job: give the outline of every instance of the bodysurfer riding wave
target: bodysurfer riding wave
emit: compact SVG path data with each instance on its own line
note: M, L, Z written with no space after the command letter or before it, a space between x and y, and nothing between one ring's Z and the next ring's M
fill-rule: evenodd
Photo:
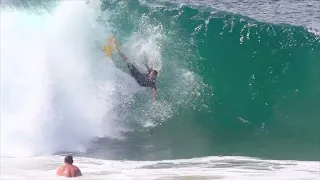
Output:
M146 69L147 67L148 73L142 73L132 64L128 62L128 58L119 50L118 50L121 57L127 64L128 67L130 71L131 76L134 77L137 82L140 86L147 87L151 87L153 90L154 101L158 100L157 99L158 94L156 85L155 83L157 78L158 72L154 69L151 68L146 65L145 64Z
M119 53L119 54L125 63L127 63L131 76L135 79L140 86L147 87L151 87L153 90L154 101L157 101L158 94L156 85L156 81L158 73L157 70L154 69L149 67L145 64L146 69L147 67L148 73L143 73L138 70L133 64L128 62L128 59L120 50L118 42L113 37L109 39L109 45L104 46L104 50L108 56L112 57L112 49L115 48Z

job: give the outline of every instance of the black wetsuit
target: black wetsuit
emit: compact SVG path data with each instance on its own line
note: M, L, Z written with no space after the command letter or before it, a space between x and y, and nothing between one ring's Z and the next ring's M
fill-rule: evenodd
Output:
M149 72L148 74L144 74L140 72L139 71L133 64L128 63L128 67L132 76L134 77L139 85L146 87L150 87L154 88L156 87L155 82L156 81L152 79L150 78L149 77Z

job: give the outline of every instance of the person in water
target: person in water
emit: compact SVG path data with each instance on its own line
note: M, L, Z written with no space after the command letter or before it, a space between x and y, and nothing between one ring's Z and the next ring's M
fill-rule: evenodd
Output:
M156 84L155 84L158 73L155 69L150 68L146 65L144 66L148 69L148 73L146 74L142 73L132 64L128 62L128 58L119 50L118 50L121 57L124 61L125 62L126 62L131 74L135 79L140 86L147 87L151 87L153 90L154 101L157 101L158 95Z
M82 174L80 170L77 166L73 165L73 157L71 155L67 155L64 159L64 163L66 163L60 167L57 171L57 175L61 176L70 177L75 177L82 176Z

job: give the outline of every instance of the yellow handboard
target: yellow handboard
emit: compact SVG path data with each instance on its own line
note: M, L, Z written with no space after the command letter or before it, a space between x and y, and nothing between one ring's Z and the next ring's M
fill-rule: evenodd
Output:
M104 46L104 50L106 54L106 55L111 57L113 52L112 53L113 49L112 51L112 46L110 45L106 45Z
M109 38L108 41L108 45L105 45L104 48L104 52L105 52L107 56L112 57L113 53L113 50L119 50L119 44L117 40L116 40L114 36L113 36Z

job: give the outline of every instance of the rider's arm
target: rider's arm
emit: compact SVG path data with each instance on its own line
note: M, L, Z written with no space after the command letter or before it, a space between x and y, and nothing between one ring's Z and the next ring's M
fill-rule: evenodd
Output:
M157 101L158 97L158 92L156 87L153 87L153 91L154 101Z
M153 69L151 68L146 64L144 64L148 71L149 72Z
M144 65L147 69L148 73L149 72L153 69L149 67L147 63L146 62ZM144 60L147 62L148 62L148 59L146 55L144 55Z

